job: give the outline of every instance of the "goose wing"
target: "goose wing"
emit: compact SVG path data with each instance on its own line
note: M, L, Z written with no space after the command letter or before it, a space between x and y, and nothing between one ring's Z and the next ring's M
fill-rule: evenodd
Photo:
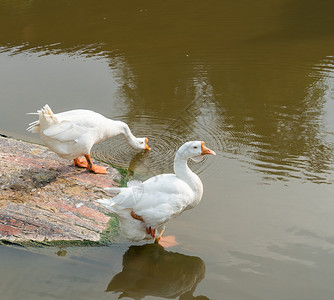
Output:
M144 219L146 223L153 226L157 226L166 222L172 218L180 214L192 201L194 197L194 193L187 183L177 177L173 174L163 174L151 178L143 183L143 190L140 196L133 208L133 211Z
M50 126L46 129L43 132L44 135L51 138L58 140L62 142L68 141L72 141L73 140L77 142L81 136L85 134L92 129L91 127L87 127L80 125L75 124L74 122L65 120L66 121L60 121L62 122Z

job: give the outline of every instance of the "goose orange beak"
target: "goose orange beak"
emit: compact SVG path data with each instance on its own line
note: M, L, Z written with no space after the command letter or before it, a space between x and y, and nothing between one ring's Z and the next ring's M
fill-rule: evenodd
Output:
M212 150L211 150L208 148L204 146L204 142L202 142L201 145L201 155L208 155L206 154L216 155L216 153Z
M148 146L147 142L148 144L148 140L149 139L145 138L145 150L149 150L152 149Z

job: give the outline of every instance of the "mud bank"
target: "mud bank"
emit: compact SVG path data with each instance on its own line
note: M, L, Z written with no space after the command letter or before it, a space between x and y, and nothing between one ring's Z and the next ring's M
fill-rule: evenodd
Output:
M75 167L70 161L62 159L45 147L0 136L0 243L9 243L27 246L54 245L103 245L112 242L118 234L118 223L116 217L108 214L107 210L94 201L104 196L103 187L118 186L122 178L118 170L109 166L107 174L101 175L92 173L84 169ZM106 165L99 162L100 165Z

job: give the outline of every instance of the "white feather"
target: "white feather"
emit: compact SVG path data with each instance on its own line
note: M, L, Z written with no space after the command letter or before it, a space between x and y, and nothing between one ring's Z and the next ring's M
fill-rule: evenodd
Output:
M188 142L181 147L175 156L174 165L175 174L163 174L155 176L143 182L137 181L130 181L127 188L109 188L108 191L117 191L120 193L109 201L99 201L107 208L114 212L118 217L123 234L128 238L132 240L139 240L150 237L145 233L145 228L156 228L158 231L164 229L165 224L180 214L185 210L195 207L201 199L203 191L203 187L200 178L190 170L187 165L187 159L189 158L201 156L201 148L202 142L198 141L194 142ZM131 212L142 218L145 222L132 218Z
M111 120L93 111L80 109L54 114L49 106L45 105L43 108L37 111L40 120L29 123L27 130L31 132L39 133L42 140L49 148L63 158L74 159L81 156L90 154L93 145L111 137L122 134L132 148L139 150L148 149L146 138L136 138L131 132L127 124L123 122Z

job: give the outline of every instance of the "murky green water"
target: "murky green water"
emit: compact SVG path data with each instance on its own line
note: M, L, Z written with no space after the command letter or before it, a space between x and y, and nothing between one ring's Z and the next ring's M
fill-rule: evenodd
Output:
M191 295L217 299L332 299L334 294L334 220L334 2L330 0L188 1L100 1L0 0L0 133L40 143L38 136L26 133L25 128L35 118L24 113L35 111L47 103L57 112L77 108L91 109L112 118L126 121L136 136L148 136L153 151L146 153L134 153L121 138L108 141L94 148L94 156L132 170L135 178L143 179L159 173L171 171L174 153L181 144L190 139L204 140L218 155L191 167L199 174L204 184L204 196L199 206L176 219L167 227L166 235L175 235L179 245L165 250L155 247L141 246L121 243L107 248L32 249L28 250L0 247L0 281L1 299L115 299L122 294L135 299L174 298L193 299Z

